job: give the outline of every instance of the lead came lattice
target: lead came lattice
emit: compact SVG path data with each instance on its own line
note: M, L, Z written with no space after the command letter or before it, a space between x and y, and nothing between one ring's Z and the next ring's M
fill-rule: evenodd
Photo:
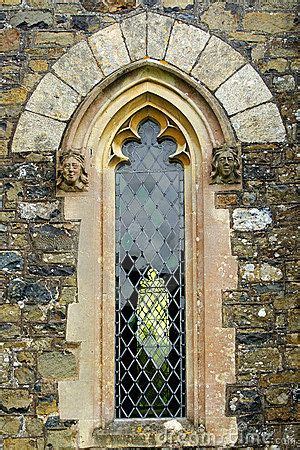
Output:
M123 154L129 157L130 164L120 165L116 172L116 361L116 418L140 418L185 417L185 336L184 263L184 191L183 168L180 163L169 162L169 156L175 152L176 144L167 138L158 143L159 126L148 118L139 128L141 143L130 141L123 146Z

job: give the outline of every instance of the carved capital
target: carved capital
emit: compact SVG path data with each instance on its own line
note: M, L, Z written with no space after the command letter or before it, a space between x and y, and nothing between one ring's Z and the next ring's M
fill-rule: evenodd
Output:
M213 150L212 161L211 184L235 184L241 182L240 167L240 163L239 148L236 146L229 145L225 143L222 147L216 148Z
M57 175L57 180L56 184L58 193L73 192L82 192L87 191L88 187L88 175L85 169L85 158L81 151L77 149L67 149L69 150L60 151L58 156Z

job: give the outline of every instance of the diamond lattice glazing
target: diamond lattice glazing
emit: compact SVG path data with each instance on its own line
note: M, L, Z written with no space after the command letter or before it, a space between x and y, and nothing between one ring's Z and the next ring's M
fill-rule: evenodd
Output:
M176 144L170 140L157 141L159 126L149 119L140 126L141 143L130 141L123 146L123 153L129 157L130 164L120 165L116 173L116 365L116 418L140 418L185 417L185 336L184 317L185 311L184 288L184 191L183 168L179 163L170 162L169 157L175 150Z

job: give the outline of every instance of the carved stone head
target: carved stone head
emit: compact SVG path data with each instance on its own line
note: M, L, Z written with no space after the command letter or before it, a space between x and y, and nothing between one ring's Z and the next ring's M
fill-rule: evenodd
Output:
M84 167L84 156L77 150L71 150L66 151L62 152L59 158L58 174L57 181L57 189L61 191L68 192L75 192L86 191L88 187L88 175Z
M219 184L232 184L240 182L241 178L239 168L240 170L240 163L238 153L238 149L225 144L220 148L214 149L213 153L212 166L212 170L211 175L212 183Z

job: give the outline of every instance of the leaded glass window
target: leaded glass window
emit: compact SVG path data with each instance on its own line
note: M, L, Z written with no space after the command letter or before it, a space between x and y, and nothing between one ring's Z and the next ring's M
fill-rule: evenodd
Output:
M184 278L184 171L180 162L170 161L169 157L176 152L176 143L169 139L157 139L161 128L153 120L148 119L140 124L138 132L141 142L131 140L123 145L122 152L130 160L118 166L116 173L116 369L115 379L116 418L147 418L184 417L186 405L185 360L185 301Z

